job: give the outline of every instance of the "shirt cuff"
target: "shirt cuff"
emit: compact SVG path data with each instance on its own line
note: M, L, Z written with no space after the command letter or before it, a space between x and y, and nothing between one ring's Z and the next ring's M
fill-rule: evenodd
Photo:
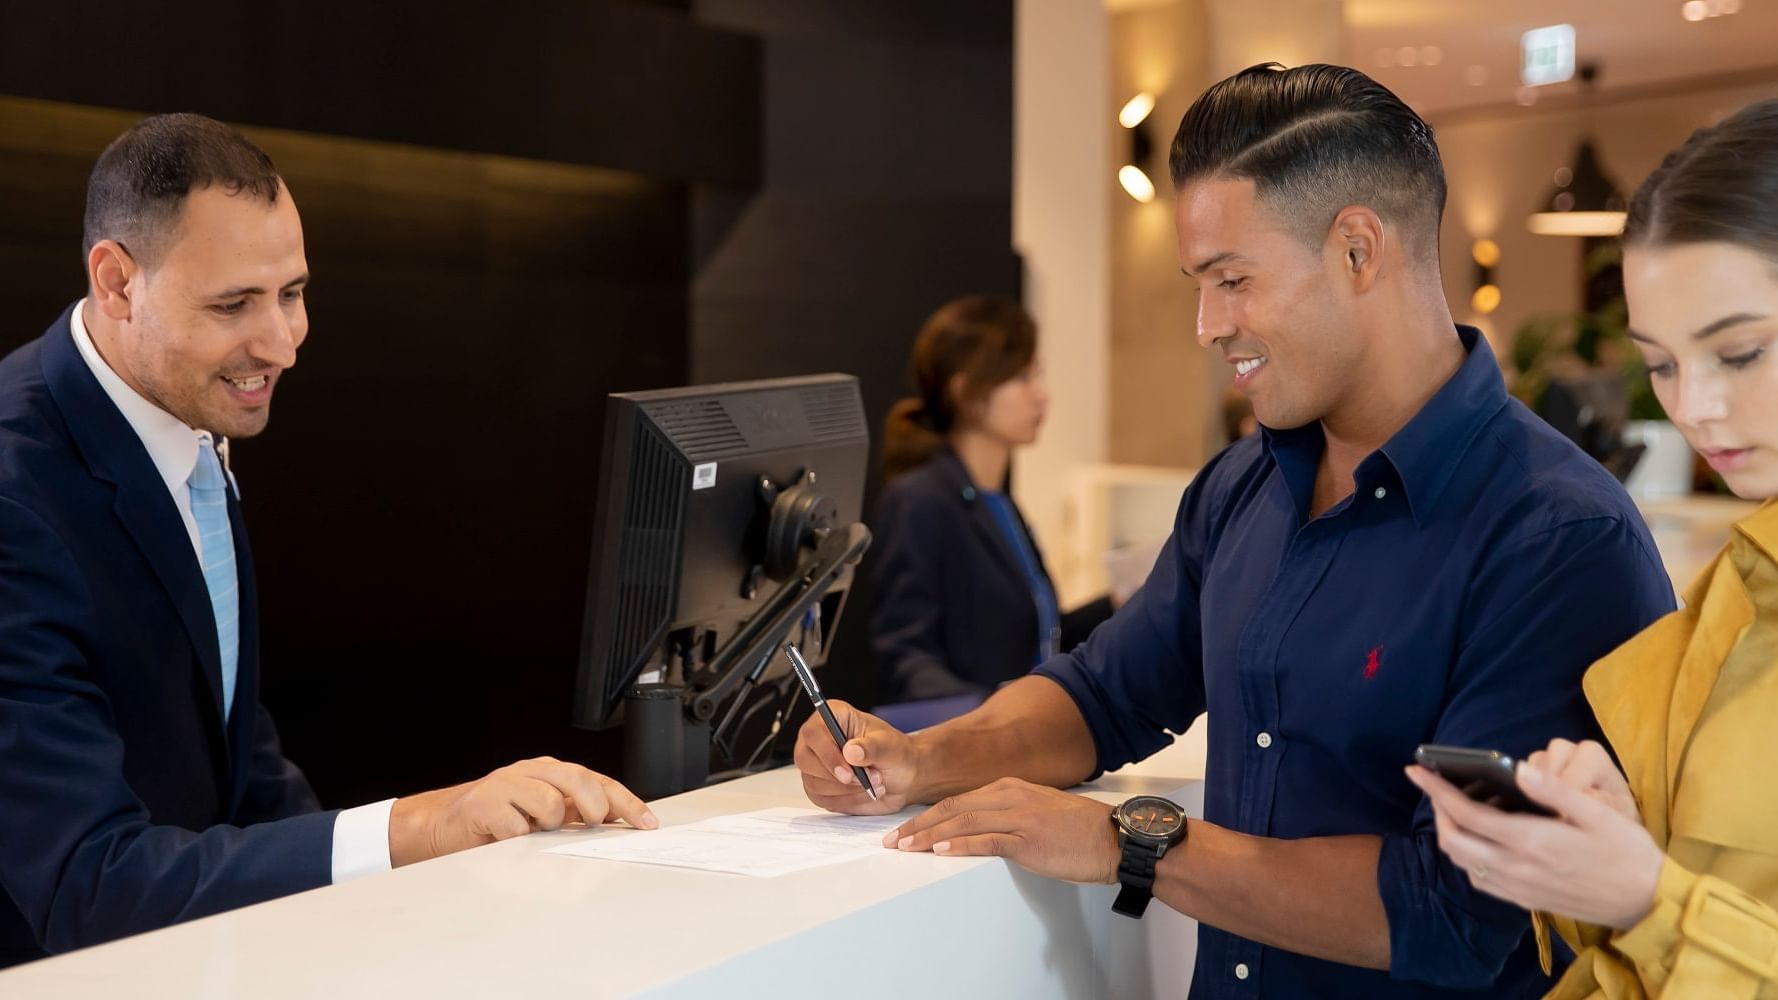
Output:
M338 813L335 823L332 850L332 883L337 884L362 876L391 870L389 843L389 825L394 798L379 802L344 810Z

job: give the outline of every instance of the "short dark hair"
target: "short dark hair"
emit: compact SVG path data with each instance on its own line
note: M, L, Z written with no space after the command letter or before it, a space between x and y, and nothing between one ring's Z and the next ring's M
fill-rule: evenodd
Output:
M1432 128L1390 90L1355 69L1318 63L1287 69L1274 62L1250 67L1212 86L1192 105L1183 118L1170 150L1169 167L1175 190L1202 176L1253 180L1260 200L1270 203L1308 245L1319 248L1338 212L1351 205L1366 205L1407 234L1406 248L1436 260L1438 230L1446 199L1446 181Z
M273 205L277 201L281 180L270 157L236 129L203 115L180 113L158 115L143 119L112 142L100 156L89 178L84 221L83 256L101 239L115 239L144 267L157 263L177 231L184 200L191 192L219 184L233 196L244 193Z
M1723 241L1750 249L1778 262L1778 100L1764 100L1750 104L1716 125L1694 131L1639 187L1628 208L1623 239L1624 244L1674 245Z

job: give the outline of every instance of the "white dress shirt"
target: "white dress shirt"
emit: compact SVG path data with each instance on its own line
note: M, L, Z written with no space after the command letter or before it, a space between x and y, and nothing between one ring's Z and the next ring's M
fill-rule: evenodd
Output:
M193 512L189 482L201 449L208 441L210 434L195 430L130 387L98 353L84 325L85 298L75 305L71 317L72 334L78 351L105 392L140 439L170 493L184 523L200 566L203 562L202 545ZM332 875L334 883L391 868L388 843L389 820L394 798L384 801L341 811L336 818L332 848ZM226 465L226 440L220 449ZM232 470L226 473L232 486L235 482Z

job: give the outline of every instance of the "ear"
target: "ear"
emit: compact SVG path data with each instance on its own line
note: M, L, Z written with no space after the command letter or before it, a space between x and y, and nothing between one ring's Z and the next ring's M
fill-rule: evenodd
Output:
M95 244L88 254L87 265L89 284L89 295L95 307L104 315L113 320L124 321L130 319L132 284L140 272L138 264L122 245L107 238Z
M1330 229L1328 251L1337 254L1338 270L1351 279L1353 292L1360 294L1369 291L1380 278L1390 237L1376 211L1364 206L1348 206L1337 215Z
M963 373L956 373L947 381L946 393L954 413L960 416L965 415L969 409L966 400L967 379Z

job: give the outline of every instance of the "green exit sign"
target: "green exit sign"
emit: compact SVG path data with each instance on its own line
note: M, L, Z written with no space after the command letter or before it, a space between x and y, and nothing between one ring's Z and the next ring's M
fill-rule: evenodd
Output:
M1522 37L1522 82L1529 87L1563 82L1573 77L1575 69L1575 30L1571 24L1560 24L1526 31Z

